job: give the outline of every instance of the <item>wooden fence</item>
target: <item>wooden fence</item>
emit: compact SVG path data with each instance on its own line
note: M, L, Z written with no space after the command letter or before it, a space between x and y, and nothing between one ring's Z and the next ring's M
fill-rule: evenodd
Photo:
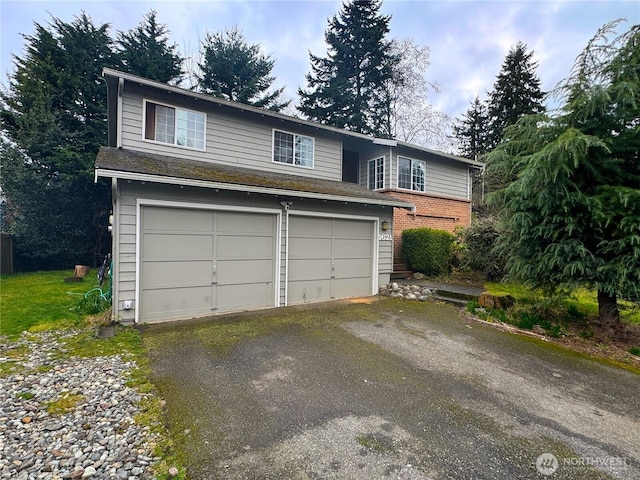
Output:
M8 274L13 273L13 248L12 241L10 237L4 234L0 234L0 274Z

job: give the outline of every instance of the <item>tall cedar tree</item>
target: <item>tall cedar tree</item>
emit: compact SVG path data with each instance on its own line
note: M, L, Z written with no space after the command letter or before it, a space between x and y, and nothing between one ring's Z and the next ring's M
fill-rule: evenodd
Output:
M460 154L469 159L477 160L488 151L488 114L486 104L476 97L468 111L459 119L454 123L453 130L459 144Z
M533 62L533 51L527 53L527 45L519 41L509 52L506 56L489 97L488 106L488 117L489 121L487 143L487 151L495 148L502 140L504 136L504 130L507 126L515 124L518 119L525 115L543 113L545 109L542 103L544 94L541 90L541 82L536 74L537 62Z
M68 24L54 17L49 29L37 24L33 35L24 35L26 42L24 57L14 56L15 70L11 75L9 87L2 95L1 113L4 133L2 151L3 168L2 187L9 200L10 214L14 222L10 228L16 247L17 267L24 269L67 268L75 262L93 263L102 249L110 203L108 185L101 183L95 185L93 181L93 166L98 149L106 140L106 116L104 84L101 79L101 71L104 66L118 67L106 24L96 27L88 16L83 13Z
M615 331L621 327L617 301L619 297L637 301L640 297L640 139L637 129L640 124L640 26L636 25L625 34L610 40L617 21L602 28L578 58L569 79L555 91L563 105L557 116L541 115L524 118L506 130L506 141L490 154L487 168L515 174L516 180L493 195L491 201L499 207L503 233L499 246L508 259L507 266L511 275L533 286L549 290L574 288L584 286L597 290L600 322Z
M270 56L262 54L260 44L248 45L241 31L235 28L213 34L208 33L203 43L202 62L199 66L202 73L198 78L198 87L202 92L230 100L276 111L280 111L291 102L280 99L285 87L269 92L275 80L271 73L276 62Z
M177 44L169 44L168 36L169 32L166 25L158 22L156 10L150 10L145 16L142 22L135 28L127 32L118 32L116 45L123 69L127 72L164 83L176 85L180 83L184 74L182 67L183 60L177 52Z
M392 130L390 109L392 101L388 86L393 77L393 67L400 59L392 53L391 42L385 39L389 29L390 16L380 16L381 0L353 0L343 5L341 12L330 20L325 36L329 48L325 58L310 54L311 72L306 75L308 88L297 90L301 100L298 110L311 120L336 127L378 136L391 136Z

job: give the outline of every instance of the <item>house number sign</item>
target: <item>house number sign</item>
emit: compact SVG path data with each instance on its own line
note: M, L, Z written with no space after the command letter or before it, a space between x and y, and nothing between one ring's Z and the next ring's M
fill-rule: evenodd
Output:
M391 241L392 239L392 234L390 233L379 233L379 241Z

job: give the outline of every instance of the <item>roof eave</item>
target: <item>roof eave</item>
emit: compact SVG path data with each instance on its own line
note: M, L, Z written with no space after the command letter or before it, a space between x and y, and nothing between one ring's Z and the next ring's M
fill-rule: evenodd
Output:
M399 201L391 198L387 200L357 197L292 190L269 187L254 186L184 178L140 173L99 168L95 168L95 179L99 177L177 185L216 189L265 194L289 196L303 198L372 205L386 206L413 210L416 206L408 202Z

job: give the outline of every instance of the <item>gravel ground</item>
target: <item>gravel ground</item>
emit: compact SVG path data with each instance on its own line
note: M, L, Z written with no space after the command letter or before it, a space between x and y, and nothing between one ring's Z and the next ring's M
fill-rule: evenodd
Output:
M85 478L129 480L150 478L150 466L155 460L151 452L154 439L147 428L135 424L134 417L139 410L140 394L125 384L135 363L119 355L91 358L65 357L64 340L74 332L58 333L45 332L37 334L24 334L16 341L9 342L4 338L0 338L0 363L8 364L14 362L15 373L0 378L0 479L30 480L35 479L68 479Z

